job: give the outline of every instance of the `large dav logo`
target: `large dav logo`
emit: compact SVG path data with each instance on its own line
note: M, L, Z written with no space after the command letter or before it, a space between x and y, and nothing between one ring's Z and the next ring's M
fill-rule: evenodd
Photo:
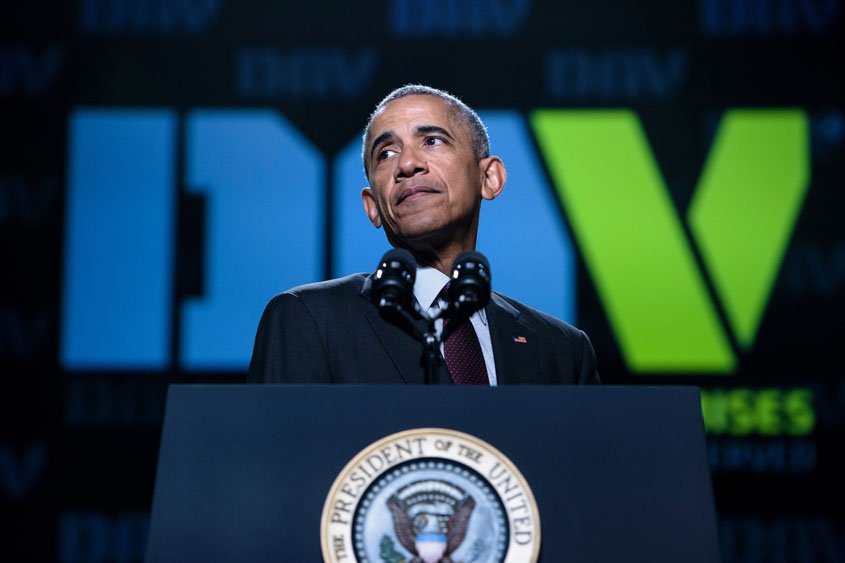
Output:
M60 358L66 369L133 369L244 370L249 359L255 327L268 298L291 286L354 272L368 271L387 246L382 232L372 229L361 210L359 190L365 184L360 163L360 139L355 137L331 162L277 112L259 110L197 110L181 116L170 110L80 110L71 115L68 162L67 205ZM738 363L730 333L741 351L752 347L809 181L806 115L797 110L733 110L724 116L685 220L693 240L689 240L671 202L635 114L622 110L583 111L543 110L532 113L530 124L515 111L482 111L496 154L503 156L511 178L503 197L483 207L478 247L492 260L494 288L571 322L576 322L574 250L567 231L574 235L630 370L636 373L731 373ZM200 290L180 291L182 258L177 255L177 241L186 237L203 241ZM185 206L202 208L200 226L185 220ZM531 134L532 129L554 186L550 186ZM697 264L692 245L696 244L704 269ZM719 320L720 303L731 332Z

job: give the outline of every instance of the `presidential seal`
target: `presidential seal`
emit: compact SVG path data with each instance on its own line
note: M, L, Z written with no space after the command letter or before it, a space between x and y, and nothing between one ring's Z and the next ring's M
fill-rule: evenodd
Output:
M404 431L386 437L368 446L346 465L333 484L324 505L321 522L321 544L324 561L334 563L520 563L537 561L540 544L539 513L532 493L523 476L508 458L491 445L471 435L447 429L423 428Z

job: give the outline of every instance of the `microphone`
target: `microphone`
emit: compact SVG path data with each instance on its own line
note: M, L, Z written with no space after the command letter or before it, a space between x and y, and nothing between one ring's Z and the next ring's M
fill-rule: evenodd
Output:
M453 264L451 280L448 292L449 306L449 312L453 318L467 318L487 305L490 299L491 289L491 280L489 262L481 253L474 251L467 251L460 254Z
M423 383L428 384L438 381L441 363L439 351L439 341L435 333L434 320L423 311L416 302L413 290L416 273L416 262L413 256L408 250L398 248L389 251L383 256L374 275L371 290L371 298L383 319L404 331L423 345L421 364L425 369ZM424 321L428 328L423 330L419 321Z
M391 322L401 310L413 311L414 298L413 289L416 272L416 262L410 252L404 249L393 249L384 254L376 271L372 286L371 297L382 317Z

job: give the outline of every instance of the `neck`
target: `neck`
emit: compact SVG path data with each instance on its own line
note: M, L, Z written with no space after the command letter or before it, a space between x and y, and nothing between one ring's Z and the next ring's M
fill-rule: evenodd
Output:
M439 245L426 241L417 240L413 241L404 241L400 244L394 242L392 246L404 248L411 252L419 266L431 267L436 269L448 276L451 275L454 262L458 255L465 251L470 251L475 249L475 236L469 239L464 241L452 241Z
M457 229L453 226L448 230L430 233L413 239L398 240L388 235L388 240L393 246L408 249L420 265L434 268L451 277L453 263L458 255L465 251L475 250L478 228L478 215L477 212L467 224Z
M440 250L434 253L420 253L412 251L419 265L435 268L447 276L451 276L453 264L458 255L462 252L475 249L472 247L456 246Z

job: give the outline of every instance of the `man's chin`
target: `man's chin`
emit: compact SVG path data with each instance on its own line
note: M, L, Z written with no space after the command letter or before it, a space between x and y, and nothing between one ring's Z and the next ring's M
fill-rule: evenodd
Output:
M401 232L394 233L393 235L388 237L395 246L406 247L430 246L438 243L448 238L447 232L441 225L427 224L419 224L403 228Z

